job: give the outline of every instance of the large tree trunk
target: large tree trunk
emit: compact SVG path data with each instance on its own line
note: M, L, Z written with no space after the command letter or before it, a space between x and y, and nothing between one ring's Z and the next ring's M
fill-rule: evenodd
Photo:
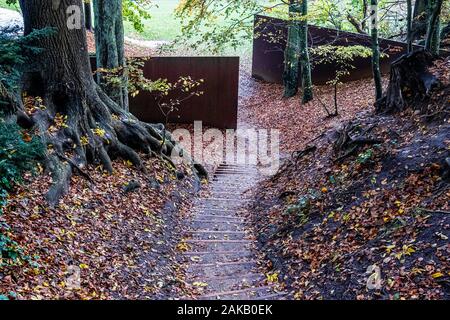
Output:
M124 30L122 12L122 0L94 0L95 29L97 69L115 70L114 74L121 80L117 83L109 84L102 78L102 72L98 72L98 79L103 89L108 95L114 101L121 107L127 111L129 107L127 84L127 76L124 49Z
M378 31L378 0L371 0L371 27L372 49L372 65L373 75L375 86L375 92L376 100L382 99L382 84L380 66L380 49Z
M47 167L53 174L53 184L48 194L48 199L51 204L56 204L59 198L66 192L73 170L81 173L88 162L102 164L105 170L113 172L111 158L118 157L129 159L136 166L144 170L137 150L149 154L160 149L160 142L162 138L162 126L143 123L112 101L94 81L90 66L84 27L77 29L69 29L67 23L69 6L77 6L82 14L82 0L63 0L59 1L43 0L20 0L25 23L25 35L36 29L40 29L51 26L55 28L56 33L35 44L45 50L38 56L36 72L25 74L24 89L30 97L41 97L46 110L40 109L28 115L38 128L44 142L48 146ZM165 155L169 155L174 147L174 141L168 136L167 142L161 152ZM84 18L81 14L81 26L84 26ZM61 124L66 116L66 124Z
M300 24L298 20L301 12L300 7L296 0L290 0L289 9L289 16L290 18L288 30L287 45L284 54L285 54L283 79L284 85L284 97L294 97L298 91L299 79L299 64L300 42Z
M311 74L311 66L309 54L308 43L308 22L307 18L308 12L308 0L302 0L301 9L302 19L300 25L300 60L302 80L303 98L302 100L305 104L313 99L312 79Z

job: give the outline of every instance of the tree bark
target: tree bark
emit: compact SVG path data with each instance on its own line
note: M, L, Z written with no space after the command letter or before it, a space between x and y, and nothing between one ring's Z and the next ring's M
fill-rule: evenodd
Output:
M416 0L414 6L412 25L412 41L417 41L422 39L426 34L427 25L428 17L428 9L430 0Z
M412 0L407 0L407 20L406 18L407 24L407 53L408 53L412 52L413 48L413 44L412 25L412 12L413 8L412 4Z
M373 75L375 86L375 94L376 100L382 99L382 84L380 66L380 49L378 31L378 0L371 0L371 27L372 49L372 65Z
M92 11L91 2L85 2L84 5L85 20L85 24L86 30L93 31L93 22Z
M299 79L299 72L300 64L299 66L300 48L300 24L298 20L300 15L300 8L296 0L290 0L289 9L289 15L290 19L288 29L287 45L284 54L284 71L283 75L284 89L284 97L292 97L296 95L298 91Z
M308 0L302 0L301 9L302 19L300 25L300 60L302 80L303 97L302 102L307 103L313 99L313 95L311 71L311 66L309 54L308 43L308 22L307 18L308 12Z
M389 85L384 98L377 101L376 108L378 112L387 113L393 113L400 112L409 107L416 109L426 101L430 96L431 91L436 87L438 80L429 70L433 63L433 56L430 52L423 50L419 50L403 56L391 64L391 68Z
M443 0L433 0L435 1L430 0L430 3L428 11L428 23L427 28L425 45L425 49L435 54L439 54L440 44L440 16L442 8Z
M357 20L357 18L356 18L349 13L347 15L347 19L354 27L358 33L363 34L367 34L365 31L363 26L362 23Z
M36 70L24 75L24 90L30 97L41 97L45 108L28 115L39 131L43 142L48 146L46 168L52 173L53 183L46 198L53 204L57 204L58 200L67 190L72 173L83 169L88 163L101 164L105 170L112 172L112 159L118 157L128 159L137 167L145 171L137 151L151 154L160 148L163 127L159 125L152 125L141 122L110 99L94 81L89 61L83 15L81 14L81 27L77 29L68 28L68 7L77 6L82 14L82 0L20 0L25 24L25 34L29 34L34 29L55 28L55 34L39 41L36 45L45 50L36 58ZM170 156L175 143L169 135L166 144L161 152Z
M119 83L108 84L102 76L102 72L98 72L98 80L104 90L112 100L125 110L129 109L128 93L127 86L127 73L124 50L124 30L122 12L122 0L94 0L95 30L96 47L97 69L116 70L115 74L120 79Z

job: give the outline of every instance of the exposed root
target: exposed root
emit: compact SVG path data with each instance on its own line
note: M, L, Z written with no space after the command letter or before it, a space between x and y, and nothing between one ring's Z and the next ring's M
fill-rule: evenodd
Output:
M333 162L339 162L356 153L359 149L365 145L381 144L383 140L367 136L374 127L375 126L371 126L363 130L358 123L350 123L345 125L342 130L338 131L338 137L335 142L334 147L334 151L337 157Z
M421 105L427 106L432 93L435 88L439 86L439 80L430 70L436 58L430 53L426 51L415 51L401 57L392 63L391 68L389 85L385 96L376 103L376 108L379 113L391 113L400 112L408 108L412 108L417 111ZM421 112L426 113L426 110L420 110Z
M128 160L137 168L145 172L147 168L143 166L139 152L150 155L159 155L176 170L176 165L171 159L176 144L169 132L167 132L161 124L154 125L141 122L129 112L121 109L104 93L97 88L95 92L88 94L84 97L80 93L68 92L52 92L43 99L45 107L27 114L25 110L20 110L18 116L22 123L34 124L48 150L46 168L51 172L53 183L47 195L50 204L56 205L61 197L67 192L71 176L75 171L91 182L91 178L84 170L88 163L99 165L109 173L113 172L112 160L119 157ZM192 163L193 170L199 178L207 177L207 172L201 165ZM67 114L62 114L60 110L64 110Z

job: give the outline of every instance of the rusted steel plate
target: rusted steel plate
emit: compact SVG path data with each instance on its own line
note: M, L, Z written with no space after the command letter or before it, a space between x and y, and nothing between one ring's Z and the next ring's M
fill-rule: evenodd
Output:
M255 36L253 47L253 58L252 71L253 77L262 80L272 83L282 83L284 55L284 50L286 46L287 32L287 21L279 19L260 15L256 15L254 28ZM314 47L327 44L338 45L356 45L371 46L371 40L369 36L355 33L339 31L334 29L313 26L309 26L309 44ZM380 50L390 56L386 58L381 59L381 69L384 74L389 72L390 63L403 54L406 50L406 43L383 39L380 39ZM345 77L342 81L351 81L366 78L372 76L371 62L371 58L357 58L353 63L355 69L351 71L349 76ZM312 76L314 84L324 84L335 76L336 66L332 64L316 65L312 71Z
M238 92L239 80L239 57L152 57L144 63L144 76L150 80L165 79L171 82L175 82L182 76L189 76L194 80L205 80L198 90L203 91L203 95L195 96L183 101L179 107L169 117L169 122L190 124L196 121L202 121L203 125L223 129L237 129ZM142 92L136 97L130 97L130 111L139 119L146 122L155 123L164 122L165 118L157 104L157 99L153 93ZM163 100L167 101L179 98L179 91L176 96L170 95ZM90 62L95 65L95 58Z
M189 76L196 81L203 78L204 82L199 89L205 93L200 96L196 96L184 101L177 111L170 115L169 121L175 123L191 123L202 120L204 125L220 128L237 129L238 92L239 78L239 57L155 57L146 62L144 68L144 75L150 79L164 78L174 83L181 76ZM157 122L162 120L163 116L151 94L142 93L136 97L130 99L130 111L140 119L147 122Z

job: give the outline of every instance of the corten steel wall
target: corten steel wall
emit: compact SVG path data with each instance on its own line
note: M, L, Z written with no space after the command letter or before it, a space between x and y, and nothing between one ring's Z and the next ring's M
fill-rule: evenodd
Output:
M284 50L286 46L287 32L287 21L280 19L258 15L255 15L255 38L253 44L253 58L252 73L253 77L262 80L272 83L283 83L282 77L284 66ZM309 26L309 44L314 47L325 44L340 45L356 45L371 46L371 41L370 36L314 26ZM389 73L390 63L403 54L406 50L406 44L395 41L380 39L380 47L382 52L387 53L390 57L381 59L381 69L383 73ZM372 77L371 58L359 58L352 61L355 69L350 71L350 75L345 77L342 81L349 81ZM312 77L314 84L323 84L334 77L336 69L335 65L329 64L315 65L312 71Z
M194 80L204 79L204 83L198 89L204 92L202 96L196 96L184 101L177 111L170 115L169 121L173 123L192 123L200 119L204 125L219 128L237 129L238 92L239 80L239 57L155 57L146 62L144 68L144 77L151 79L165 78L170 82L176 82L180 76L189 76ZM143 93L134 98L130 98L130 111L141 120L148 122L161 122L164 118L151 94Z
M189 76L194 80L204 79L204 83L199 86L198 91L204 91L203 95L192 97L182 102L177 111L170 114L168 122L189 124L195 121L203 121L203 125L223 129L237 129L238 92L239 80L239 57L152 57L144 63L144 76L150 80L166 79L170 82L176 82L180 76ZM130 97L130 110L139 120L152 123L164 122L165 118L158 107L155 95L147 92L142 92L136 97ZM174 98L169 95L164 101ZM95 64L95 58L90 62Z

